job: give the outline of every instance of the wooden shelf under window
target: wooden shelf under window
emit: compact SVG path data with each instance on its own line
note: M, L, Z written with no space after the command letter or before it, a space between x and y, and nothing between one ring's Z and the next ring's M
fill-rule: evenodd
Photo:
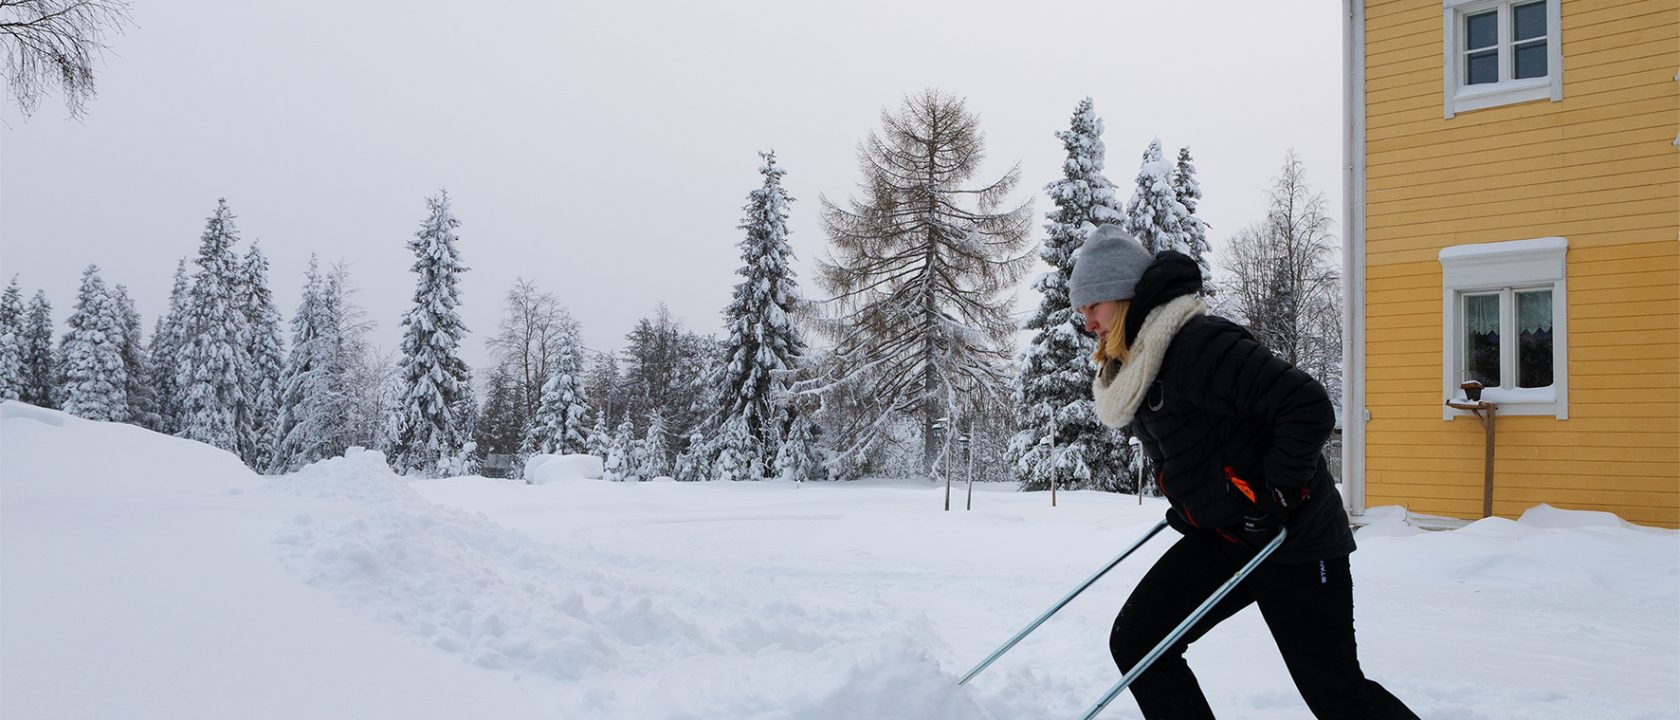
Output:
M1448 400L1445 404L1449 407L1472 412L1484 428L1484 484L1483 517L1488 517L1492 515L1495 442L1495 420L1498 404L1483 400L1473 401L1462 401Z

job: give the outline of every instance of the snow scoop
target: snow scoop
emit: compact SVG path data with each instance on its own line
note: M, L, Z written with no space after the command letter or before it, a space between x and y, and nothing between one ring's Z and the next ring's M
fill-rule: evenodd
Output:
M1252 573L1255 568L1275 551L1283 542L1287 534L1286 529L1280 529L1277 535L1158 644L1128 672L1092 707L1082 716L1083 720L1092 720L1127 687L1143 673L1163 654L1176 643L1219 602Z
M1163 519L1127 549L1090 577L1024 628L962 677L959 681L959 686L965 684L1009 650L1076 597L1168 525L1167 521Z

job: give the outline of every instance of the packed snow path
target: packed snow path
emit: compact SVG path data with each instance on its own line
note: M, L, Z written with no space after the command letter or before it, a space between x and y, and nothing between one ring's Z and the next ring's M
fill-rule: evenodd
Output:
M1046 495L976 487L974 511L942 512L943 488L913 480L840 484L601 483L574 472L548 472L541 486L475 477L413 482L390 474L378 453L352 454L282 477L254 477L230 455L192 443L7 402L0 425L0 715L9 718L151 717L1032 718L1076 716L1116 678L1105 649L1107 624L1139 576L1173 539L1160 536L963 689L955 678L1159 519L1161 504L1099 493L1064 493L1053 510ZM1611 517L1538 508L1519 521L1486 520L1446 533L1417 533L1390 511L1359 533L1354 565L1359 636L1365 669L1428 718L1680 718L1680 533L1626 526ZM1191 650L1190 660L1221 717L1296 718L1307 714L1253 609L1230 619ZM1136 718L1130 698L1120 698L1103 717Z

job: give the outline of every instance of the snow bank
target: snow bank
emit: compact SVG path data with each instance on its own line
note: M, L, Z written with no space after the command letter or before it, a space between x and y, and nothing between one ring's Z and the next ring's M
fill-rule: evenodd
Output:
M161 435L132 425L97 422L15 401L0 402L0 420L6 429L0 440L5 456L16 456L16 470L3 478L8 490L35 498L101 498L147 496L162 494L221 494L246 492L259 484L258 478L234 454L192 441ZM193 472L179 472L184 466Z
M379 717L432 718L553 716L552 693L535 680L479 670L392 633L300 581L276 561L275 531L302 511L319 512L330 503L249 491L262 482L225 451L119 424L92 422L16 403L0 404L0 668L0 718L105 718L264 719Z
M578 479L602 479L604 474L602 459L596 456L579 454L556 455L552 454L537 454L528 459L523 472L524 479L531 484L539 485Z

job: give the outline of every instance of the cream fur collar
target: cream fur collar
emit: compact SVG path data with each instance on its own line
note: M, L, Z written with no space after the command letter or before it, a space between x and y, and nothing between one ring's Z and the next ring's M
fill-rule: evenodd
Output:
M1118 429L1130 423L1147 390L1158 375L1166 351L1177 332L1192 318L1205 314L1206 306L1193 295L1184 295L1152 310L1144 322L1131 349L1131 361L1123 364L1107 381L1100 370L1092 383L1096 414L1104 424Z

